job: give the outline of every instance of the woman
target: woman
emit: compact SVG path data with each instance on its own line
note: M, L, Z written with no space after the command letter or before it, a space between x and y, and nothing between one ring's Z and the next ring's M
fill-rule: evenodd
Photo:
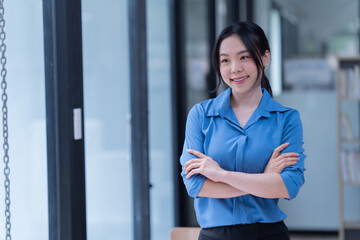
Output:
M230 87L217 97L197 104L192 108L188 115L183 153L180 160L183 167L182 176L189 195L195 198L194 204L198 222L202 229L198 239L259 239L276 240L289 239L288 229L283 222L286 216L278 207L279 198L291 199L295 197L304 182L304 163L302 126L299 114L296 110L284 107L272 99L272 91L264 70L270 63L270 48L266 37L262 29L256 24L249 22L239 22L225 28L220 34L215 44L213 55L213 65L219 77Z

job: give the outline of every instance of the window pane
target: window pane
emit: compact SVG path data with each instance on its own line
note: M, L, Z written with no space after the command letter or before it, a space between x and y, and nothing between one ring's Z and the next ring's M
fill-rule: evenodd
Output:
M307 0L299 1L278 0L274 6L270 3L262 4L266 1L256 0L256 22L263 27L270 38L272 51L270 68L273 91L276 100L285 106L297 109L300 113L304 131L304 147L307 157L305 165L308 170L304 173L306 181L295 200L289 202L280 200L279 206L288 216L285 221L290 230L306 230L337 231L339 227L339 214L337 145L337 123L335 81L337 60L337 56L353 56L358 54L359 8L358 1L353 0L345 1L338 0L316 1ZM321 188L321 198L313 197L319 193ZM274 82L278 82L279 89L275 88ZM321 174L326 164L326 174Z
M170 53L169 0L150 0L147 5L147 9L148 69L149 113L150 173L150 181L152 185L150 194L151 214L151 231L152 239L157 240L165 240L169 239L170 231L174 224L173 207L173 178L172 149L171 136L172 132L171 125L171 76Z
M300 2L296 1L279 1L280 12L280 18L283 76L282 74L283 88L283 93L275 98L284 105L295 108L300 112L304 131L304 142L305 153L308 157L305 164L308 170L305 174L306 181L297 198L292 201L280 201L280 208L289 215L285 222L291 230L338 230L339 224L338 171L337 148L337 131L337 120L335 82L336 60L337 56L354 56L358 54L359 10L359 2L354 0L344 1L339 0L317 1L304 0ZM356 212L358 205L351 205L352 214ZM318 193L321 188L321 197L313 198ZM326 164L326 174L321 174ZM359 194L359 191L354 191L353 194ZM309 213L316 213L310 217Z
M42 1L38 0L32 1L20 0L18 1L5 1L5 19L6 43L8 94L8 107L9 143L11 194L11 231L13 239L35 240L48 239L48 209L47 186L47 162L45 112L45 92L44 67ZM4 201L0 199L0 228L5 229ZM1 170L0 185L0 198L4 200L4 176ZM4 230L0 230L0 239L5 239ZM1 158L1 169L5 166ZM1 145L4 141L0 139Z
M209 2L204 0L199 1L197 0L186 0L184 4L185 6L185 10L186 48L186 67L187 71L186 75L187 81L187 102L186 104L189 111L193 105L208 98L209 94L207 87L207 79L210 69L210 65L208 39L208 11L207 11Z
M132 239L132 187L131 164L129 151L130 147L129 125L130 99L128 61L128 11L127 1L117 1L113 0L101 2L93 0L82 1L83 35L84 82L85 136L86 170L87 233L89 240L108 239Z

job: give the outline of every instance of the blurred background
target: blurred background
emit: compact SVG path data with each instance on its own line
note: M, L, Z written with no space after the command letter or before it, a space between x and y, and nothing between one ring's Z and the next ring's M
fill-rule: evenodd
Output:
M223 27L236 21L253 21L262 27L269 39L271 47L271 65L268 73L276 100L286 106L298 109L303 123L306 160L305 183L296 199L290 201L280 200L280 208L289 215L285 221L292 234L324 236L328 239L337 238L339 232L346 228L346 222L351 220L354 239L360 239L360 188L360 184L343 184L339 175L339 120L341 102L337 93L336 82L340 72L338 59L348 58L356 61L360 54L360 0L146 0L146 28L148 103L150 188L150 219L151 239L160 240L169 239L170 230L176 226L197 226L192 204L193 199L187 197L181 180L178 158L182 148L184 128L187 113L194 104L219 94L224 89L219 89L217 93L210 93L216 84L215 74L210 64L212 47L216 37ZM133 208L139 199L133 197L131 149L130 66L138 63L130 62L129 32L133 28L129 18L129 0L81 0L82 35L85 156L86 211L86 229L87 239L134 239L134 219ZM48 187L47 156L43 2L39 0L5 1L5 7L9 105L12 230L13 239L32 240L49 239ZM355 138L359 138L359 106L357 99L346 105ZM0 226L4 226L4 219L0 217ZM4 211L4 205L0 203L0 212ZM4 238L4 232L0 230L0 238Z

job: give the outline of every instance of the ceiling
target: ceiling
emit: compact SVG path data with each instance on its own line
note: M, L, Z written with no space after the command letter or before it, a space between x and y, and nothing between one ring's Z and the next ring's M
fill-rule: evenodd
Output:
M319 40L324 40L333 35L340 34L356 34L359 29L359 5L357 0L274 0L281 7L283 15L287 16L290 20L294 21L298 24L303 35L310 36Z

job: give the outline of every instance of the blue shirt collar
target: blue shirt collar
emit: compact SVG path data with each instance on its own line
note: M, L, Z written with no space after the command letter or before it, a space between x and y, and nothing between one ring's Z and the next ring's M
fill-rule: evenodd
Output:
M229 113L233 111L231 107L230 102L231 88L229 88L212 100L211 106L210 106L206 109L206 113L205 113L207 117L214 116L220 116L222 117L229 116ZM284 112L288 110L290 110L289 109L281 105L274 100L267 91L266 89L262 88L263 95L260 103L258 107L258 110L261 115L261 116L268 117L270 116L270 112Z

